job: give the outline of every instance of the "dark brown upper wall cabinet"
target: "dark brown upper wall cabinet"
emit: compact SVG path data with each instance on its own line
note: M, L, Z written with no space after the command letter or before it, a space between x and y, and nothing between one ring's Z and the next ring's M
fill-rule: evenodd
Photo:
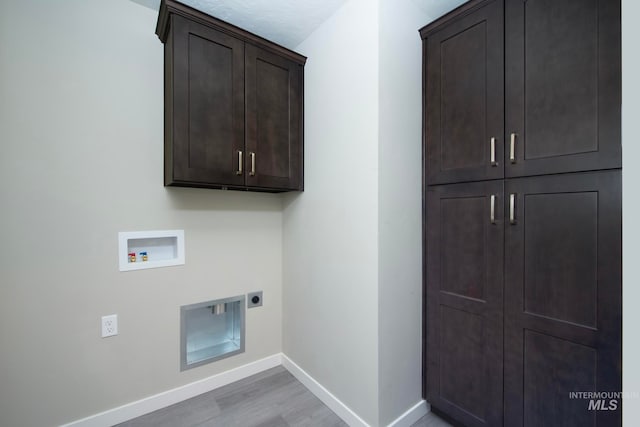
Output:
M165 45L165 186L178 186L239 189L271 192L303 190L303 72L306 58L245 31L172 0L162 0L156 32Z
M613 0L503 0L470 1L445 17L422 28L424 67L425 107L426 178L429 185L490 179L617 168L621 167L620 105L621 101L620 2Z

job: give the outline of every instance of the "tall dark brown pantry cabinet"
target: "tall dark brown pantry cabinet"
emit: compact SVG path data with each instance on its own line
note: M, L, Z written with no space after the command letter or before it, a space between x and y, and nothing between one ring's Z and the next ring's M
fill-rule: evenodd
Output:
M421 29L424 65L424 286L425 310L424 393L434 410L465 426L621 426L621 400L597 402L570 396L571 392L621 392L621 264L621 153L620 0L473 0Z
M277 192L303 189L303 78L305 57L222 21L172 0L162 0L156 32L165 45L165 185L238 189Z

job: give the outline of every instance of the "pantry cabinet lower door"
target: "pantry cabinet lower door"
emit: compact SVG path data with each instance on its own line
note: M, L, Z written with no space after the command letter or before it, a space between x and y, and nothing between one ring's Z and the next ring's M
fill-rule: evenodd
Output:
M427 399L433 407L466 426L502 426L502 334L504 214L503 216L503 181L489 181L477 183L447 185L430 187L427 193L426 228L427 235L426 268L426 349L426 385Z
M583 392L621 392L621 173L614 171L573 174L506 180L505 269L505 355L504 378L505 426L595 426L608 427L621 425L621 399L590 400Z

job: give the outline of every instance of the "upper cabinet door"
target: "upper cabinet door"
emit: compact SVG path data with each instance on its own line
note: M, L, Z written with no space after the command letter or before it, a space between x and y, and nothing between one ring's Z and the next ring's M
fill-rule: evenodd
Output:
M453 21L449 16L444 27L438 20L422 30L424 57L426 61L424 74L426 94L425 114L426 174L428 184L434 184L502 178L504 171L502 162L504 150L503 131L504 121L503 10L501 1L495 0L488 2L473 2L474 11L463 7Z
M244 45L242 41L176 15L172 15L172 34L165 46L165 73L172 73L165 77L165 127L165 138L169 140L165 145L165 185L244 185L245 178L241 171L244 140Z
M247 161L247 185L252 187L303 190L303 140L302 107L303 69L301 65L257 47L247 44L245 49L246 95L246 139Z
M620 0L506 0L506 71L505 174L509 177L604 169L621 167L621 155L620 6Z

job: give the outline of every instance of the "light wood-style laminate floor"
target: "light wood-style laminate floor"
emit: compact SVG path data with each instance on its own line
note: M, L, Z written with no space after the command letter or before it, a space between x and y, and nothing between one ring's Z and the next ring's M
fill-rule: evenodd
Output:
M118 425L120 427L282 427L342 427L347 425L286 370L280 366L260 373L220 388ZM430 413L411 427L446 427L450 425Z
M423 417L410 427L452 427L452 425L442 419L433 413L429 412Z

